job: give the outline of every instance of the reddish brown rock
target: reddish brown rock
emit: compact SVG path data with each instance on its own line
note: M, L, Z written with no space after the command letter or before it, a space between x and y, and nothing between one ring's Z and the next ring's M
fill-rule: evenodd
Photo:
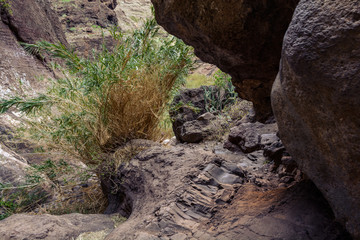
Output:
M270 97L271 87L278 71L282 40L289 23L298 0L279 0L269 1L251 0L239 1L235 0L225 1L219 1L201 0L197 1L187 0L176 0L172 1L158 0L152 0L155 8L156 18L159 24L163 26L168 32L175 35L194 47L196 55L204 61L217 65L221 69L230 74L241 98L253 101L257 114L257 120L264 120L271 114Z
M358 1L348 0L326 1L318 0L300 1L284 40L280 73L273 87L272 100L275 115L277 119L281 138L287 149L305 173L311 178L327 199L335 212L337 219L343 223L356 239L360 239L360 98L360 7Z

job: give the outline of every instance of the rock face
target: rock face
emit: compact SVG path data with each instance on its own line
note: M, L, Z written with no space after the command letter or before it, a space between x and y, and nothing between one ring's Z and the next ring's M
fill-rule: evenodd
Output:
M183 0L166 1L162 0L152 0L155 10L157 21L170 33L182 39L188 44L194 46L196 55L204 61L217 65L222 70L230 74L241 98L251 100L254 104L258 120L264 120L271 114L270 93L272 84L278 71L282 40L289 23L298 0L255 1L251 0L239 1L234 0L228 1L217 1L203 0L199 1Z
M211 119L200 119L200 121L197 121L199 116L209 111L213 106L210 98L205 96L210 94L217 97L215 99L217 103L221 104L222 108L226 106L229 102L228 95L225 91L218 88L214 86L201 86L203 87L192 89L187 89L180 91L180 94L175 97L171 105L171 109L169 114L173 121L172 127L176 137L179 141L184 142L192 142L192 143L201 141L205 136L202 130L202 126L207 125L203 122L207 122Z
M22 42L33 43L39 40L46 40L52 42L60 42L66 44L66 40L56 13L51 9L51 6L48 0L38 1L35 2L31 0L12 0L10 10L11 8L11 13L2 13L1 20L9 26L17 40Z
M107 47L113 46L116 42L108 35L110 35L106 28L110 28L112 26L117 25L118 21L116 14L114 10L118 3L114 0L95 0L91 1L85 0L72 0L68 1L56 0L51 0L52 5L58 15L62 25L63 32L65 32L67 39L71 46L76 49L79 54L87 56L91 54L93 49L99 50L104 40Z
M151 1L149 0L117 0L117 6L115 9L116 14L118 19L118 24L120 27L122 31L131 31L131 30L139 28L145 19L151 17Z
M305 173L310 177L328 200L339 220L344 224L355 239L360 239L360 115L359 111L360 101L360 7L357 1L347 0L340 1L304 0L299 3L284 39L280 72L273 87L272 100L275 115L279 125L280 135L287 149L296 160Z
M304 181L299 171L289 159L285 159L275 169L272 164L266 162L263 149L246 154L240 152L234 153L227 151L217 142L207 142L199 144L181 144L166 147L147 141L138 141L139 146L148 146L127 163L121 164L117 171L112 174L101 176L106 179L108 194L117 198L109 198L110 208L108 213L120 213L128 217L128 220L112 230L113 225L108 215L85 215L75 214L59 216L14 215L0 222L0 238L5 240L10 239L75 239L106 239L111 240L124 239L153 240L200 239L208 240L223 239L257 239L261 240L282 239L349 239L347 233L334 221L332 211L321 194L310 181ZM261 145L271 145L278 140L269 134L275 134L273 126L269 126L267 134L261 134ZM78 235L84 232L97 232L102 230L101 237L83 238ZM258 128L259 134L264 130Z
M0 238L5 240L12 239L46 239L51 240L60 239L69 240L74 239L82 233L88 232L107 231L114 229L114 221L107 215L91 215L73 214L58 216L46 215L34 216L23 214L17 214L19 215L14 215L0 222Z

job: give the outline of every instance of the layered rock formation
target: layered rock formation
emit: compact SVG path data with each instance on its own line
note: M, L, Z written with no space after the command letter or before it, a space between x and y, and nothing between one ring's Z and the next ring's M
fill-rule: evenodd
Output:
M272 100L275 114L279 124L280 135L289 152L327 198L337 217L347 228L356 239L360 239L360 115L359 111L360 101L360 7L357 1L348 0L338 1L333 1L311 0L313 1L300 1L284 40L280 72L273 87Z
M222 70L230 74L241 98L253 101L258 119L264 120L271 114L270 97L271 87L278 71L283 36L287 28L298 0L252 1L254 0L238 1L234 0L228 1L217 1L203 0L199 1L183 0L168 1L158 0L152 0L155 8L156 18L159 24L163 26L168 32L182 39L188 44L194 46L196 55L204 61L217 65Z
M128 163L121 165L116 174L102 176L107 179L109 193L117 198L109 198L113 211L129 216L128 220L114 229L109 216L71 214L62 216L54 216L14 215L0 222L0 239L22 239L26 237L40 239L101 239L176 240L257 239L261 240L282 239L300 239L304 240L319 239L349 239L347 233L335 222L330 208L315 186L309 181L303 181L298 175L299 170L284 162L274 170L272 164L267 163L262 150L247 154L229 152L216 142L208 142L192 145L188 144L164 147L159 144L140 141L137 144L148 144L149 148L141 152ZM88 238L81 238L78 234L96 231L102 231L102 238L96 238L93 234L89 233Z

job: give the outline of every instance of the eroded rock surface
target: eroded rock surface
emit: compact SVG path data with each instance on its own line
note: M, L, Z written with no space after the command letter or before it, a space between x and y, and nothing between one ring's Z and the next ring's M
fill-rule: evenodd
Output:
M23 214L17 214L19 215L14 215L0 222L0 238L5 240L14 239L37 239L58 240L56 239L70 240L74 239L82 233L89 232L94 232L106 230L108 231L114 229L114 222L109 215L92 215L72 214L59 216L47 215L35 216Z
M73 48L75 48L80 55L90 56L93 50L100 50L103 42L108 47L114 46L115 42L111 37L107 28L117 25L118 21L116 14L114 10L117 5L117 1L113 0L96 0L92 1L84 0L72 0L68 1L56 0L51 0L53 8L55 9L60 19L62 25L62 29L65 34L68 41Z
M289 152L296 160L305 173L310 177L328 200L334 211L338 220L342 222L353 235L355 239L360 239L360 116L359 112L360 100L360 7L357 1L348 0L340 1L329 1L314 0L310 1L300 1L284 40L280 73L273 87L272 98L274 110L279 126L280 136Z
M112 240L123 239L170 239L174 240L217 239L258 239L262 240L281 239L349 239L347 233L335 222L330 208L320 193L310 181L306 181L290 157L282 158L280 164L276 165L264 156L264 150L258 150L245 154L241 152L231 152L223 148L220 142L206 142L199 144L179 144L165 147L148 141L134 141L141 145L146 147L129 162L121 165L115 174L103 175L103 182L108 189L109 201L111 207L107 209L108 213L121 214L130 218L110 232L109 227L109 218L105 216L93 219L93 215L88 216L80 215L48 216L15 215L0 223L0 235L5 239L19 239L23 236L33 236L39 239L54 239L55 234L58 239L70 239L77 236L82 232L96 232L106 239ZM256 128L261 137L260 142L263 146L270 146L279 140L274 137L276 128L268 126L270 130L265 134L261 134L262 128Z
M12 31L13 35L20 41L28 43L34 43L40 40L45 40L56 43L59 42L66 44L66 40L56 13L51 9L51 6L48 0L37 1L27 0L11 0L11 12L5 13L2 14L1 19L5 24L7 24Z
M188 44L194 46L196 55L206 62L214 64L231 75L240 97L252 101L257 112L258 120L264 120L271 114L270 97L271 87L278 71L282 40L289 23L298 0L255 1L251 0L241 1L217 1L203 0L199 1L185 0L166 1L160 0L152 0L155 8L156 18L159 24L163 26L168 32L182 39Z
M347 235L333 220L331 209L316 188L308 181L298 183L293 179L283 186L281 178L285 175L270 172L271 164L265 164L265 158L249 159L246 155L239 153L231 153L219 146L208 143L201 147L194 145L178 145L174 147L153 147L141 153L126 166L121 169L123 185L127 190L126 195L132 200L132 213L127 221L107 236L108 240L125 239L268 239L333 239L339 238L347 239Z

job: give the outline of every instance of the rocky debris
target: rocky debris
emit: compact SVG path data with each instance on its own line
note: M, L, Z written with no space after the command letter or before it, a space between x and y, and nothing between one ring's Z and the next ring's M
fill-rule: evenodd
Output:
M300 1L288 30L284 38L280 71L272 90L272 102L281 138L287 149L297 162L299 166L314 182L324 195L333 209L337 219L348 229L355 239L360 239L360 115L359 111L360 99L359 91L360 85L360 40L358 36L360 29L360 8L358 2L350 0L340 1L315 1Z
M174 147L153 147L142 152L126 166L121 167L120 171L122 176L124 193L132 204L132 211L128 220L108 235L106 239L227 239L272 239L277 238L288 239L333 239L347 236L345 231L333 222L331 210L321 195L309 181L299 182L294 181L288 185L291 180L270 171L271 165L264 163L265 158L254 162L241 153L232 153L212 143L206 143L189 146L180 144ZM216 148L217 155L213 154Z
M271 115L270 90L279 68L279 63L283 38L285 32L291 20L293 12L299 0L254 1L250 0L242 1L215 1L203 0L199 1L185 0L166 1L160 0L152 0L155 10L156 18L159 24L164 27L166 31L182 39L188 44L194 47L196 55L204 61L214 64L232 76L233 83L236 87L240 97L252 101L257 113L257 120L265 120Z
M275 143L280 141L276 135L277 129L277 123L271 124L263 124L258 122L252 123L247 123L241 123L237 126L231 128L228 138L228 142L225 142L225 147L234 151L241 151L245 153L250 153L262 149L269 149L271 145Z
M115 40L113 40L106 28L109 28L118 24L118 19L115 10L118 1L112 0L95 0L91 1L85 0L68 1L56 0L52 0L52 5L59 17L62 25L62 28L66 35L66 37L72 47L76 49L79 54L87 56L91 55L93 49L100 50L103 43L104 42L107 47L111 47L115 45Z
M196 120L190 121L185 122L181 127L180 138L183 142L192 143L197 143L203 140L217 130L218 124L215 123L216 119L216 116L209 112L207 112L202 115L199 116Z
M274 165L267 163L262 150L253 152L253 160L243 153L233 153L225 149L218 142L206 142L198 144L180 144L164 147L158 144L152 144L147 141L137 141L133 143L149 147L135 156L130 162L122 164L116 172L103 176L102 180L109 190L107 195L113 195L109 199L111 208L107 209L108 213L127 215L128 220L111 231L109 217L105 215L99 219L93 215L33 216L25 215L14 215L0 223L0 235L5 239L20 239L24 236L40 239L56 239L52 236L63 239L76 238L81 232L96 232L88 235L99 234L103 238L111 240L122 239L259 239L347 239L347 233L334 222L331 210L316 188L308 181L304 182L302 176L295 177L296 168L291 169L286 163L291 161L284 159L283 164L271 172ZM77 216L74 222L72 216Z
M175 97L171 105L170 113L170 117L172 118L173 125L172 125L174 133L177 139L182 142L197 142L201 141L205 137L202 134L204 126L208 126L211 119L205 119L208 118L214 118L209 115L200 116L205 113L209 111L209 103L205 97L205 91L211 91L214 95L219 96L219 99L216 99L224 108L227 102L227 94L222 90L214 86L201 86L203 87L192 89L185 89L179 92L181 93Z
M104 230L111 231L114 227L114 222L109 215L93 215L71 214L59 216L47 215L38 215L38 216L22 214L16 214L0 222L0 238L5 240L12 239L46 239L51 240L60 239L69 240L74 239L84 232L95 232Z

